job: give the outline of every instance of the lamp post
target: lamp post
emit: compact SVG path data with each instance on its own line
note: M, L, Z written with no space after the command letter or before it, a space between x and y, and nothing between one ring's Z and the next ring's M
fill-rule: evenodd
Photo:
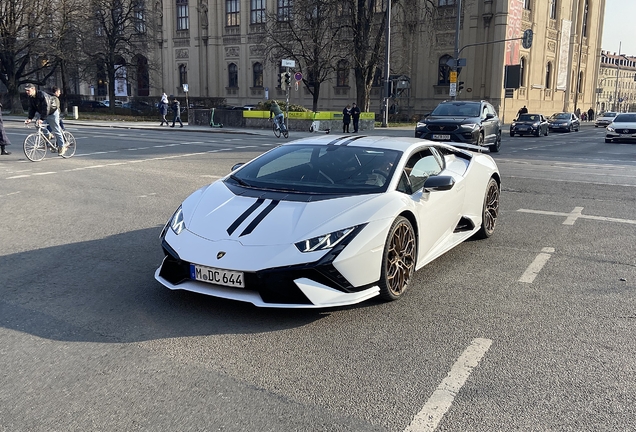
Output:
M622 42L623 41L619 42L619 49L617 63L617 71L615 87L615 91L613 109L614 111L618 112L620 108L618 101L618 93L620 74L621 51Z
M385 38L386 42L385 53L385 72L384 70L385 80L384 96L383 107L383 115L381 127L387 127L388 125L389 97L390 99L390 33L391 11L391 0L387 0L386 20L385 31L386 33Z
M461 16L461 12L462 0L457 0L457 8L456 31L455 36L454 57L452 67L451 69L453 73L454 81L452 77L450 80L450 87L455 86L455 92L451 91L451 99L456 101L457 83L457 75L459 56L459 42L460 38Z

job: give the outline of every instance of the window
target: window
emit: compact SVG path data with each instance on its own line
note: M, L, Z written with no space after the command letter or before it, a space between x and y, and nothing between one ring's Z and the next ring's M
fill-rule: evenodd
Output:
M337 67L337 87L349 87L349 65L347 61L343 59L338 62Z
M230 27L233 26L240 26L240 7L239 0L226 0L226 26Z
M526 61L525 57L522 57L520 60L520 85L521 87L525 87L525 75Z
M263 87L263 67L261 63L254 63L253 66L253 87Z
M235 63L231 63L228 67L228 87L233 88L237 88L238 86L238 68L236 64Z
M523 0L523 8L527 10L530 10L531 8L531 4L532 0Z
M577 87L578 93L583 93L584 83L584 75L583 71L580 71L578 75L578 83Z
M292 4L292 0L277 0L277 16L279 21L289 21L290 19Z
M588 11L588 2L589 1L585 0L583 12L582 23L582 35L587 38L587 31Z
M144 0L136 0L134 4L134 21L135 31L140 34L146 34L146 26L145 9Z
M438 0L438 6L451 6L456 5L456 0Z
M557 17L557 0L550 0L549 13L549 18L552 19L556 19Z
M187 74L187 68L185 64L181 64L180 66L179 64L179 82L180 88L183 88L183 84L187 84L188 83Z
M177 29L178 31L189 30L189 11L188 0L176 0L176 7Z
M451 59L451 55L444 55L439 59L438 76L438 85L450 84L450 66L446 63Z
M259 24L265 22L265 17L266 9L265 0L251 0L250 11L250 24Z
M551 88L552 74L552 63L550 62L549 61L546 65L545 87L546 89L550 89Z
M397 189L401 192L411 194L420 190L428 177L436 175L440 173L442 169L437 158L430 149L425 149L411 156L405 166L401 181Z

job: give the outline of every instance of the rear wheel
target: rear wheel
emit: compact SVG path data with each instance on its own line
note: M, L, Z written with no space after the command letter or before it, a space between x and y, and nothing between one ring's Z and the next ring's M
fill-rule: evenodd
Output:
M273 129L274 135L278 138L280 137L281 133L281 131L276 122L275 120L273 123Z
M397 300L406 290L413 274L415 270L417 248L414 229L408 219L398 216L390 228L383 255L382 263L381 276L379 285L381 298L388 301Z
M482 214L482 223L479 231L475 235L476 238L483 239L490 237L494 232L499 211L499 202L500 190L497 181L493 178L491 178L488 183L485 193Z
M46 156L46 150L47 152L46 144L44 140L39 134L34 133L27 136L24 141L23 145L23 149L26 157L33 162L40 161Z
M550 129L546 128L544 134L544 136L548 136L549 132L549 130Z
M64 139L66 146L67 146L66 151L62 156L64 158L69 158L73 156L75 154L76 150L76 141L74 137L70 132L64 131L63 130Z

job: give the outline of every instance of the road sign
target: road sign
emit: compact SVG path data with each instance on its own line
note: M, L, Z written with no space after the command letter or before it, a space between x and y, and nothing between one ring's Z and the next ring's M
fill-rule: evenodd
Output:
M283 59L281 62L282 67L295 67L296 65L296 64L295 60Z
M528 29L524 31L522 42L522 45L524 49L528 49L532 46L533 36L533 31L532 29Z
M295 80L298 81L302 80L303 75L302 74L301 72L296 72L294 76Z
M188 92L189 89L189 85L187 84L183 84L183 90L184 92Z
M456 87L456 83L450 83L449 96L456 96L457 94Z
M457 81L457 72L455 71L450 71L450 83L456 83Z

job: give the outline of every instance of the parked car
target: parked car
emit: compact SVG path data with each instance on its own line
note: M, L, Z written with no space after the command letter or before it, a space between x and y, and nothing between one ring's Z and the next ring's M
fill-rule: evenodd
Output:
M617 114L617 112L611 112L607 111L609 112L605 112L598 116L595 122L595 127L605 127L611 123L613 121Z
M97 109L103 109L108 108L102 101L90 100L82 100L79 105L79 109L82 110L93 111Z
M619 141L636 142L636 113L618 113L614 119L606 128L605 143L611 143L615 141Z
M322 135L283 144L244 164L235 165L230 173L186 198L165 225L160 235L164 258L154 277L167 288L251 303L260 307L285 308L319 308L356 304L377 296L386 301L396 300L413 287L412 281L415 271L470 238L488 238L494 233L499 215L500 175L495 160L488 154L463 150L446 143L399 137L360 137Z
M487 146L491 152L498 152L501 145L501 122L493 106L486 101L445 101L441 103L426 117L418 122L415 129L415 137L436 141L441 141L465 143L469 143L481 146Z
M148 102L142 101L138 101L132 100L134 101L127 102L122 104L121 108L130 110L132 112L138 114L148 114L153 112L158 108L155 108L153 104Z
M580 129L580 121L575 113L568 112L554 113L548 120L549 131L568 131L566 132L579 131Z
M119 100L115 100L115 107L120 108L123 106L123 101ZM110 102L109 100L105 100L101 102L105 105L105 106L110 107Z
M522 114L514 121L513 121L510 127L510 136L513 137L517 134L520 135L531 134L537 136L543 135L547 136L549 132L548 122L545 116L538 114Z

